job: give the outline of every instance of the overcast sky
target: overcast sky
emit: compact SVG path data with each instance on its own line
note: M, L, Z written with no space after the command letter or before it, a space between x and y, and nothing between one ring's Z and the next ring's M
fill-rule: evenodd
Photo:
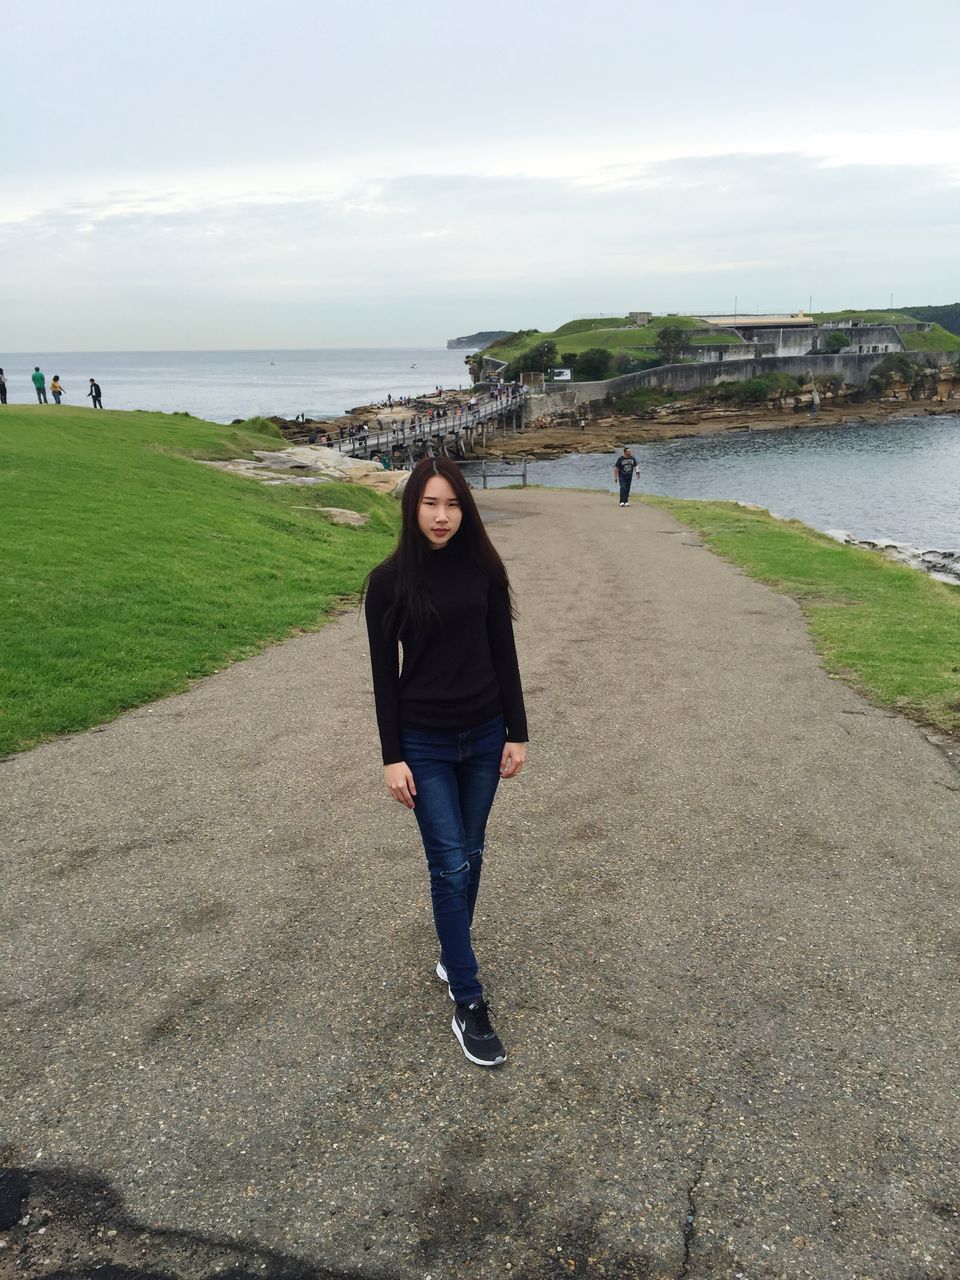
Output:
M0 351L426 345L482 328L550 327L579 315L655 310L751 311L877 305L950 302L960 297L960 2L927 0L920 12L886 0L847 5L641 0L489 0L471 7L444 0L162 0L0 0Z

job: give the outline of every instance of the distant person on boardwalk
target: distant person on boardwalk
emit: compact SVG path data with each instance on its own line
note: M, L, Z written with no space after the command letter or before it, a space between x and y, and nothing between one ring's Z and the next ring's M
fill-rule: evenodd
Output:
M45 377L37 365L31 377L37 395L38 403L44 404L48 403L46 394Z
M6 405L7 401L7 389L5 376L2 368L0 368L0 404Z
M50 386L50 391L56 404L59 405L61 402L61 398L65 390L60 382L58 374L54 374Z
M94 378L90 378L90 389L87 394L87 398L92 398L92 407L102 409L101 388Z
M614 478L619 484L620 497L619 506L624 507L629 506L629 496L633 475L638 464L629 447L624 447L622 454L618 457L614 465Z
M415 813L425 851L440 955L435 970L455 1004L451 1027L466 1057L478 1066L493 1067L505 1061L506 1053L492 1026L470 937L481 874L486 823L500 779L516 777L526 760L527 725L513 630L509 580L502 561L485 531L471 493L457 465L444 458L425 458L413 469L402 495L402 529L396 551L369 575L365 606L385 782L393 798ZM382 960L386 938L377 939Z

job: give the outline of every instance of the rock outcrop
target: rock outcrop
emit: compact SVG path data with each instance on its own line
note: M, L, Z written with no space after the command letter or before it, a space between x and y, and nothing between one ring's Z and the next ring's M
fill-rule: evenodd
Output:
M246 459L233 459L225 461L204 461L204 465L253 478L264 484L316 485L335 481L361 484L380 492L400 496L410 472L397 470L385 471L379 464L342 455L337 449L313 445L299 445L276 451L253 450L257 461Z

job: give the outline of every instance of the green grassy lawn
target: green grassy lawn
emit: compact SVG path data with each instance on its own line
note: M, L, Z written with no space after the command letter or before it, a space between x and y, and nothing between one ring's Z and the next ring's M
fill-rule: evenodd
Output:
M815 642L827 670L845 679L876 705L894 708L921 722L957 736L960 732L960 587L943 584L915 570L888 561L874 553L841 544L798 522L775 521L770 515L723 502L703 502L644 497L701 533L711 548L759 580L795 598L807 616Z
M901 321L908 322L916 322L916 318L905 312L894 310L866 310L849 309L837 311L813 313L813 318L822 323L828 321L860 320L865 323L876 324L896 324Z
M270 424L225 427L182 416L90 410L51 406L5 406L0 420L0 755L111 719L124 710L181 689L197 678L303 629L317 628L336 601L359 590L365 575L392 547L399 520L399 504L358 485L269 486L205 467L190 459L240 457L284 444ZM369 512L370 522L362 528L332 526L313 509L324 504Z
M748 345L736 334L725 332L718 332L714 333L699 333L691 336L690 340L693 345Z
M922 351L947 352L960 351L960 336L954 334L935 323L928 332L902 332L901 337L907 350L916 351Z

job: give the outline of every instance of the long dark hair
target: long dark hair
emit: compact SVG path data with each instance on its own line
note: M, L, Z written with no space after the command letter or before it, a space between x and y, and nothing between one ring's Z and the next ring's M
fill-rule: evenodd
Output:
M384 620L386 628L391 631L407 627L416 632L422 631L435 610L424 588L425 569L429 556L439 554L431 549L418 525L418 512L426 485L436 475L450 482L461 510L461 525L455 537L476 565L507 592L515 617L515 609L507 571L483 524L470 488L457 465L445 458L427 458L417 463L405 485L402 496L402 525L396 550L381 565L396 569L396 588L394 601ZM369 575L363 589L365 595Z

